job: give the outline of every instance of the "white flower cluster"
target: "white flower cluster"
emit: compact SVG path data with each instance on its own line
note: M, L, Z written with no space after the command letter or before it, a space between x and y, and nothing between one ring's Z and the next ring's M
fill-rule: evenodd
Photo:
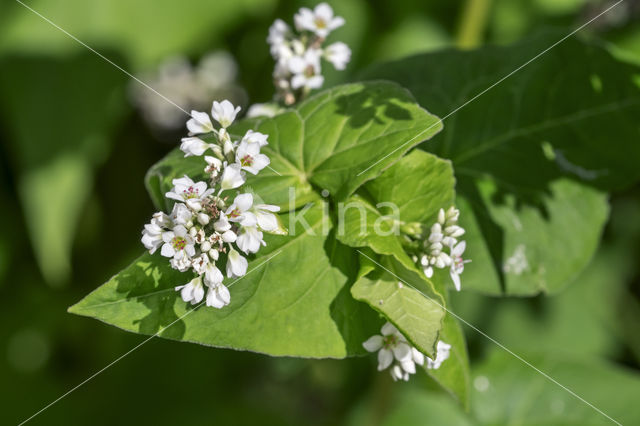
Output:
M205 54L197 65L192 65L187 57L175 56L164 60L155 71L141 74L140 79L170 99L173 103L168 102L153 91L135 81L131 82L130 91L133 102L138 106L147 122L155 129L162 131L173 131L179 129L184 123L184 110L204 108L208 105L211 99L226 98L235 103L244 103L247 97L246 92L237 83L237 64L232 55L225 51L215 51ZM175 103L181 107L176 109Z
M176 287L184 301L196 304L203 300L207 287L206 306L221 308L230 303L230 292L223 283L223 274L218 266L226 262L224 269L228 278L241 277L247 273L248 260L238 251L248 254L255 253L264 245L263 232L281 234L285 232L275 214L280 207L264 204L256 204L251 193L239 193L239 188L246 182L246 172L256 174L269 164L269 158L260 152L261 147L267 144L267 135L249 130L240 141L232 141L226 129L231 125L240 109L226 100L219 103L214 101L210 116L221 125L221 129L215 129L207 113L192 111L192 118L186 123L191 135L182 139L181 150L188 156L200 156L209 150L213 155L204 157L206 164L204 170L210 179L210 183L196 182L186 176L173 180L173 189L166 193L166 197L176 201L170 215L161 212L155 213L151 221L143 230L142 242L152 255L159 247L161 255L169 258L172 267L182 272L192 270L196 275L189 283ZM228 204L228 195L224 193L232 190L237 194L232 203ZM195 135L205 135L214 142L208 142Z
M436 223L432 225L429 236L423 243L423 251L419 256L415 256L414 260L419 261L427 278L432 278L434 272L434 268L442 269L449 268L451 278L455 286L456 290L460 291L461 285L460 276L464 269L464 264L471 260L463 260L462 256L466 248L466 241L457 241L466 231L457 224L460 212L452 206L445 213L444 209L440 209Z
M416 364L421 365L425 365L425 356L415 348L410 345L402 334L391 323L386 322L381 329L381 335L374 335L363 343L363 347L370 352L374 352L378 351L378 371L382 371L391 366L390 373L394 381L401 380L408 381L410 375L416 373ZM437 352L435 361L426 357L426 368L431 369L438 369L445 360L449 357L449 353L451 346L443 341L439 341L437 345Z
M346 21L341 17L335 16L331 7L325 3L320 3L313 10L302 7L294 17L295 27L298 33L293 32L284 21L277 19L270 28L267 40L270 46L271 53L276 62L273 77L277 92L277 96L283 100L285 104L290 105L306 95L310 90L320 88L324 81L321 71L321 58L327 59L337 70L343 70L350 60L351 51L345 43L339 41L323 48L323 43L331 31L343 25Z

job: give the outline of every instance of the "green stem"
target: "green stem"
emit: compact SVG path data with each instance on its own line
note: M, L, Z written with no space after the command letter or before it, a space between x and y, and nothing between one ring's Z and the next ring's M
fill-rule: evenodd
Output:
M468 49L477 47L482 43L487 24L489 13L491 6L491 0L467 0L464 5L460 19L458 33L456 39L456 43L459 48Z

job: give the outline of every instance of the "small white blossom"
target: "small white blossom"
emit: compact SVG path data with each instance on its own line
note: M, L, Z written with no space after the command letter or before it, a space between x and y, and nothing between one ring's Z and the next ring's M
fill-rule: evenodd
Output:
M191 221L193 216L193 212L183 203L175 203L170 216L173 224L188 226Z
M236 243L238 247L242 251L247 254L253 253L257 253L262 245L266 245L263 239L263 234L257 227L253 226L243 226L238 234Z
M225 213L225 214L229 221L240 223L243 227L254 226L257 224L257 219L254 213L250 212L253 202L253 196L249 192L244 194L241 194L235 197L234 201Z
M250 106L247 111L246 115L248 118L261 117L273 117L279 113L282 109L278 105L274 103L255 103Z
M378 371L381 371L390 366L394 359L400 362L411 359L411 347L401 333L391 323L386 322L381 329L381 335L374 335L363 343L363 347L370 352L374 352L378 351Z
M244 136L241 142L252 143L257 143L261 147L268 145L268 135L263 134L252 130L248 130Z
M184 285L175 287L175 290L180 292L183 301L190 303L194 305L202 301L204 297L204 288L202 282L202 278L199 276L193 279L188 283Z
M175 179L172 182L174 186L173 190L165 194L166 197L172 199L183 202L191 209L198 212L202 206L202 201L209 195L213 193L213 189L207 189L207 184L204 182L195 182L185 175L183 178Z
M192 110L190 114L192 118L187 121L187 127L191 134L197 135L198 134L203 134L212 132L214 129L211 121L207 113Z
M272 49L272 54L274 54L273 50L276 49L276 50L284 43L291 32L290 28L284 21L280 19L276 19L269 29L267 40Z
M191 257L195 255L194 241L191 235L189 235L185 227L181 225L177 225L172 231L164 232L162 236L164 243L161 250L161 255L166 257L179 259L185 255Z
M258 204L253 206L253 210L252 210L256 217L259 228L267 232L272 232L280 230L281 226L280 225L277 217L274 213L279 211L280 207L274 205L262 204Z
M246 181L245 173L241 170L241 165L235 163L225 166L224 168L220 184L222 190L225 190L237 188L243 185Z
M451 253L452 261L450 271L450 275L455 287L458 292L461 288L461 281L459 276L463 273L464 269L464 264L470 262L470 260L463 260L462 255L466 248L466 242L461 240L458 244L451 248Z
M316 49L309 49L301 56L295 56L290 59L288 63L289 70L293 76L291 79L291 87L294 89L305 87L311 89L316 89L321 87L324 81L324 77L320 73L321 70L320 63L321 52Z
M223 128L227 128L232 124L241 108L239 107L235 107L228 100L224 100L221 102L214 101L212 105L211 115Z
M335 16L333 10L328 4L323 2L317 5L313 11L307 8L301 8L294 18L297 30L307 30L315 33L318 37L325 38L333 30L345 24L345 20L341 17Z
M181 139L180 149L185 153L185 157L192 156L199 156L203 155L206 150L209 149L210 145L197 137L187 137Z
M204 253L203 253L198 256L192 259L191 264L192 267L195 272L200 275L204 274L209 264L209 260L210 260L209 256Z
M351 57L351 51L349 47L344 43L340 42L336 42L328 46L324 51L324 57L338 70L344 70L349 62Z
M204 271L205 284L209 287L214 287L222 283L224 278L222 272L212 263L208 263Z
M270 162L269 158L265 155L260 153L260 147L259 143L253 142L248 142L243 140L239 145L236 152L236 158L237 164L240 164L241 168L255 175L257 175L259 171L268 166Z
M227 287L220 282L217 286L210 286L207 294L206 301L206 305L215 308L220 309L229 304L230 302L230 293Z
M229 248L228 259L226 267L226 273L228 278L240 277L245 275L247 270L248 264L247 260L235 250L233 248Z
M157 224L151 223L145 225L142 234L141 240L146 249L152 254L156 251L159 246L163 244L162 234L165 232L163 228Z
M431 369L438 369L445 360L449 358L450 353L451 345L448 344L441 340L437 342L436 354L436 358L434 361L427 357L427 363L426 368Z

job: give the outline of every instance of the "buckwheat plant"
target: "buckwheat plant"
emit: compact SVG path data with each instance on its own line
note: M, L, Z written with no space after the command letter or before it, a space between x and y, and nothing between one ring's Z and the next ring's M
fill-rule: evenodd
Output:
M420 252L414 256L414 261L418 262L423 269L424 274L430 279L434 273L434 268L442 269L449 268L451 278L457 291L461 290L461 283L460 276L464 270L464 264L470 262L470 260L464 260L462 256L466 248L466 241L457 241L466 231L457 224L460 213L455 207L451 206L446 212L442 209L439 210L437 221L431 226L429 236L422 241L422 246Z
M284 21L277 19L270 28L267 40L270 46L271 53L276 62L273 77L276 88L276 98L286 105L291 105L302 99L313 89L318 89L323 85L324 79L321 73L321 59L323 58L329 62L338 70L344 70L351 58L351 51L345 43L337 42L327 46L323 46L328 35L335 29L343 25L346 21L341 17L335 16L331 7L325 3L320 3L313 10L302 7L294 17L296 32L292 30Z
M225 99L221 102L213 102L211 116L221 127L215 130L208 113L191 111L192 118L187 123L189 137L183 138L180 148L186 156L204 156L203 164L205 173L209 176L209 182L195 182L187 176L173 180L173 189L164 195L168 198L176 201L170 214L158 212L153 215L151 222L144 226L142 242L152 255L160 247L160 254L168 259L171 267L182 272L192 271L194 277L186 284L175 287L185 302L198 305L206 296L206 305L220 309L230 303L229 289L222 283L224 270L228 278L237 278L246 274L248 262L241 252L247 255L258 252L264 244L263 232L281 234L286 233L275 213L280 210L278 206L256 203L252 193L242 191L247 172L255 175L269 165L270 159L259 150L267 144L267 135L249 130L240 141L233 141L227 129L232 124L240 110ZM205 136L213 135L213 142L205 142Z
M378 352L378 371L382 371L390 367L389 371L394 381L401 380L407 381L411 375L416 373L416 364L423 366L425 363L425 356L414 347L409 344L404 336L391 323L387 322L381 327L381 335L375 335L371 337L363 343L363 347L370 352ZM437 345L437 352L435 361L426 357L426 369L438 369L445 360L449 357L449 353L451 346L443 341L439 341Z

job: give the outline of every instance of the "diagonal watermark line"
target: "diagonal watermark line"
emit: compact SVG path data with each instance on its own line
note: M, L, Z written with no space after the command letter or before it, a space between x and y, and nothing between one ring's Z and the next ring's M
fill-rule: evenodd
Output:
M195 311L202 306L205 302L203 301L187 312L140 343L86 379L47 405L19 424L19 426L23 425L31 420L88 382L144 345L154 338L158 336L176 323ZM235 280L226 287L229 288L233 285L277 256L283 252L279 249L276 253L249 271L243 276Z
M599 413L615 424L622 426L620 423L570 389L563 385L543 371L539 369L529 362L478 328L444 306L437 301L424 294L423 292L411 284L407 282L359 249L356 249L359 253L393 276L401 282L409 286L437 305L463 323L481 335L489 340L514 357L543 376L550 381L563 389L573 396Z
M431 129L441 123L446 119L454 114L489 91L539 58L563 42L577 33L602 16L623 2L625 0L618 0L618 1L576 29L536 55L476 95L464 103L447 114L441 119L410 139L400 146L381 158L355 176L359 176L366 172L394 153L404 148L408 144L423 135Z
M20 0L14 0L18 3L48 23L72 39L98 56L128 76L140 84L180 110L200 124L205 124L192 115L186 110L163 94L159 92L148 84L138 78L116 63L70 33L49 19ZM279 176L283 176L281 174L270 166L266 166Z

